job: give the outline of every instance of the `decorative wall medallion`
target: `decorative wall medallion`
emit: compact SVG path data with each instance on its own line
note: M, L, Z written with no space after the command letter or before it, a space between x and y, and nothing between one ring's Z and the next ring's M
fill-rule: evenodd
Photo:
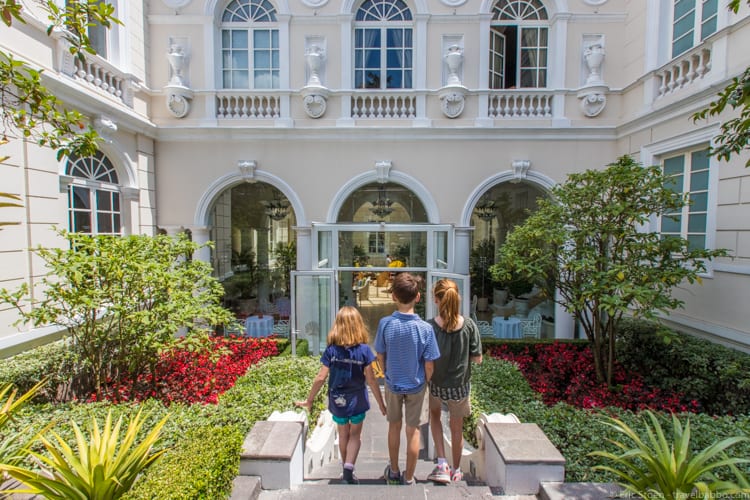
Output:
M324 115L327 107L327 102L324 96L315 94L311 94L303 97L303 102L305 110L309 117L314 118L318 118Z
M442 3L447 6L452 7L457 7L462 5L467 2L465 1L467 0L441 0Z
M581 108L586 117L596 117L603 111L606 105L606 96L603 91L598 91L590 88L589 91L579 93L578 98L581 99Z
M465 106L465 100L464 93L456 89L441 92L440 96L441 104L441 109L445 116L449 118L456 118L462 114Z
M303 4L311 8L318 8L323 6L329 1L327 0L301 0Z
M177 118L182 118L188 114L190 110L190 99L182 93L178 92L170 92L167 97L167 109Z
M583 0L585 4L587 4L593 6L598 6L603 4L606 3L607 0Z

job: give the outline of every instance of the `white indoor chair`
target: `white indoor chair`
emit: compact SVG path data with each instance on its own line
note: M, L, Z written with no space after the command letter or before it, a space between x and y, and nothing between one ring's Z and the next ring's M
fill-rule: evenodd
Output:
M537 313L534 313L527 318L519 320L521 321L522 338L540 338L541 322L541 314Z
M289 337L290 333L290 324L288 319L280 319L274 323L273 330L273 334L284 337Z

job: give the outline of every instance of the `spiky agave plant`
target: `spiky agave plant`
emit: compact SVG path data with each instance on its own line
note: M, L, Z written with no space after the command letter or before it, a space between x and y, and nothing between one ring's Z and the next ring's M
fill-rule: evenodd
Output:
M750 491L738 483L718 478L714 473L721 467L736 468L736 464L749 463L750 459L729 457L726 453L727 449L742 441L748 441L747 436L730 437L717 442L698 452L692 452L690 445L691 434L689 418L683 426L678 417L672 414L672 439L668 440L663 429L656 416L651 411L645 411L649 421L645 422L645 439L621 420L614 418L606 418L606 424L627 438L628 443L612 439L608 440L622 451L618 454L605 451L597 451L590 454L610 461L614 465L596 465L595 469L609 472L618 479L617 483L628 491L645 498L672 500L688 498L716 498L717 494L733 494Z
M159 421L137 445L136 440L145 422L140 411L130 420L124 436L121 441L122 416L112 425L111 409L101 430L95 417L91 420L87 438L75 422L70 422L76 437L75 450L56 433L50 432L54 440L39 437L47 453L27 452L43 466L41 471L32 470L19 466L6 467L8 474L26 486L11 492L39 494L49 499L114 500L121 498L130 489L140 473L166 450L152 451L153 446L158 442L161 431L169 416Z

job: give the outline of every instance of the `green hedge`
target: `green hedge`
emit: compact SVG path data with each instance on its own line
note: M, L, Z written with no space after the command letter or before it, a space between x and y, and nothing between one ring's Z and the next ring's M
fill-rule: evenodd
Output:
M106 403L84 404L35 404L26 406L8 426L8 432L24 429L29 425L33 433L51 421L58 422L54 429L68 442L74 442L74 435L69 423L71 419L81 426L88 423L93 415L101 424L109 408L113 408L113 417L132 414L142 407L147 414L148 422L143 429L149 429L168 412L170 417L165 426L159 446L170 448L142 476L134 488L132 498L216 499L229 497L231 490L231 479L236 475L239 465L239 449L245 436L257 421L267 419L273 411L295 410L292 402L305 399L321 364L317 358L285 356L267 359L251 367L246 374L238 379L236 385L221 396L218 405L192 405L174 404L167 408L158 401L151 400L138 404L110 405ZM320 392L309 420L314 424L325 406L324 391Z
M54 401L58 398L55 389L65 383L60 369L66 362L70 353L67 340L60 340L37 347L0 361L0 384L13 383L20 393L26 392L42 379L47 376L48 382L36 398L37 401Z
M593 411L580 409L561 403L551 407L544 405L539 395L532 390L516 366L508 362L487 357L483 363L472 370L472 421L476 420L480 413L513 413L523 422L536 423L566 458L566 481L572 482L587 481L614 481L612 476L592 469L600 460L587 455L598 450L618 451L607 440L620 436L602 422L601 416L606 415L620 418L637 431L643 431L642 421L634 413L614 408ZM693 437L691 444L694 450L700 450L717 441L730 436L750 436L750 417L717 417L690 414L681 416L682 421L689 415ZM743 443L731 449L731 456L744 457L750 456L750 443ZM666 432L671 432L671 422L669 414L660 414L660 421Z
M205 426L190 430L177 445L151 466L146 476L136 484L124 498L128 500L153 500L215 499L228 497L231 492L233 481L239 470L239 457L244 436L236 426L220 427L211 427Z
M618 326L617 349L617 359L628 369L642 374L647 384L657 386L667 390L681 392L698 401L705 412L714 415L750 415L750 355L694 336L672 332L668 337L672 341L665 343L664 336L655 333L664 327L652 322L628 319L621 321Z

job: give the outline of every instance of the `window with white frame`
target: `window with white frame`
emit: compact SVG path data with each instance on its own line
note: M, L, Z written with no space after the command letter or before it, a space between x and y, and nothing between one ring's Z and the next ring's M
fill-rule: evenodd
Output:
M675 0L673 7L672 34L672 57L676 57L697 45L703 40L717 30L717 18L718 0Z
M664 158L662 162L664 174L667 178L666 186L676 193L688 195L689 203L680 210L676 212L665 214L661 217L661 234L666 237L673 236L688 239L690 249L706 248L707 222L709 209L708 205L709 191L709 156L707 147Z
M68 215L70 231L91 234L121 234L120 188L117 174L110 160L102 152L98 152L94 155L87 157L70 157L66 166L66 175L71 176L73 180L68 187Z
M385 253L385 232L369 232L368 251L371 254L381 254Z
M96 22L92 21L88 23L87 34L91 46L100 57L116 62L117 55L119 29L117 23L112 23L109 28L102 25ZM117 7L117 1L113 0L97 0L96 4L110 4L115 6L115 18L118 14ZM72 2L80 2L83 0L64 0L65 7Z
M354 34L354 88L392 89L413 88L413 44L412 40L413 32L412 14L405 2L401 0L365 0L356 12Z
M221 22L222 65L222 86L227 89L277 89L280 85L280 67L279 34L275 7L267 0L232 0L223 11Z
M537 0L499 0L493 5L490 31L490 48L489 81L491 89L530 88L542 88L547 86L548 37L548 15L541 1Z

